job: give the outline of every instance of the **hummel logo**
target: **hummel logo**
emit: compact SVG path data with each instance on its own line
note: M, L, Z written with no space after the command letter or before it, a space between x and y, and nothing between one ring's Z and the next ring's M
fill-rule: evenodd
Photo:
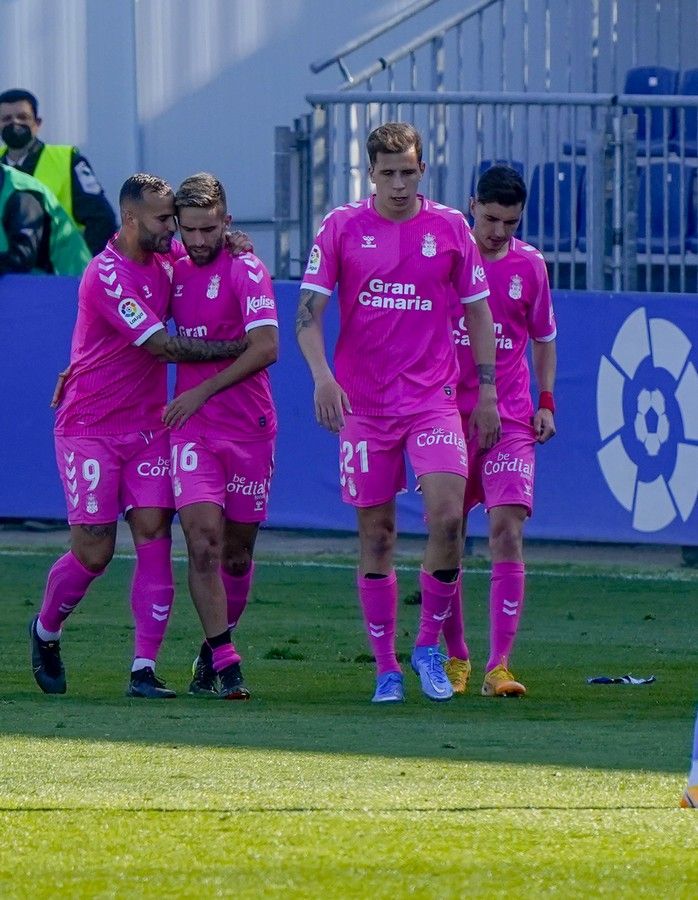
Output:
M362 241L361 248L366 249L377 249L376 240L373 235L362 235Z
M504 598L502 606L502 612L509 616L514 616L517 614L519 603L519 601L511 601Z
M371 636L375 638L380 638L385 636L385 626L381 624L377 624L369 623L369 631Z
M159 605L153 604L152 611L152 618L160 622L167 620L170 608L169 605Z

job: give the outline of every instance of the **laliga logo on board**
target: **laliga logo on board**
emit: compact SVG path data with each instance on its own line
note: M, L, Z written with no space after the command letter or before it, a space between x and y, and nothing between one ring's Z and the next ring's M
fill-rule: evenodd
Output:
M647 319L646 310L641 307L629 315L618 331L609 357L602 356L597 379L597 418L602 445L597 456L602 473L613 495L621 506L632 514L632 525L637 531L654 532L666 528L679 514L684 523L688 520L698 499L698 373L689 358L693 349L687 336L673 322L658 318Z

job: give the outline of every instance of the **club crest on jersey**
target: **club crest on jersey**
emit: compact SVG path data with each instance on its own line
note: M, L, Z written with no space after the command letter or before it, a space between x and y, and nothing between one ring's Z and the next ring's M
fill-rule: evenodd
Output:
M208 285L206 295L207 299L214 299L218 297L221 278L219 274L214 274L211 278Z
M511 299L518 300L522 298L522 279L520 275L514 274L511 278L508 290L508 294Z
M86 511L91 514L95 514L98 512L99 508L98 502L96 497L93 493L89 493L86 498Z
M363 235L362 240L361 249L375 249L377 248L375 236L371 235Z
M434 235L430 233L428 233L423 236L421 251L423 256L429 258L435 256L437 251L436 243L436 239Z

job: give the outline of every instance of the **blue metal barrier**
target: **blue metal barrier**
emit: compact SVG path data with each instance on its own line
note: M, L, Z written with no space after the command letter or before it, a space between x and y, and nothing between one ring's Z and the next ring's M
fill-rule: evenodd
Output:
M698 545L698 301L696 297L664 294L602 294L554 292L558 325L557 437L538 450L534 515L526 530L531 538ZM67 278L8 276L0 279L0 307L4 312L0 376L3 389L0 471L0 517L64 518L65 508L53 454L52 413L48 405L57 373L67 361L76 305L77 281ZM314 421L311 378L294 340L294 319L299 290L297 282L276 282L281 332L281 357L271 371L280 424L269 526L354 530L354 511L339 501L337 440ZM421 500L411 492L399 499L399 528L406 533L423 532ZM470 534L486 534L485 516L479 510L470 518ZM336 304L328 308L328 347L337 328Z

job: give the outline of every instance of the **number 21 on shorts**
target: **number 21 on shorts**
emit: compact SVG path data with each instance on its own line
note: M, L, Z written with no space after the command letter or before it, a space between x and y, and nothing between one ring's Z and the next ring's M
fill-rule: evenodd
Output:
M363 440L354 445L348 441L343 442L341 450L340 463L340 473L345 475L347 474L351 475L355 474L355 464L358 459L359 470L363 473L369 472L368 450L367 441Z

